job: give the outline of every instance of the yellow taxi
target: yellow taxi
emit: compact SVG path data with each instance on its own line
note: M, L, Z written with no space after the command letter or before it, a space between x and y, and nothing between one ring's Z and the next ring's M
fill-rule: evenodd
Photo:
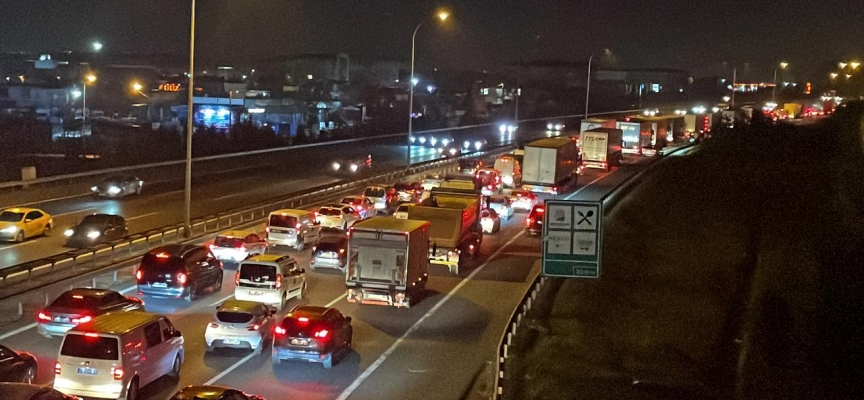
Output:
M31 208L10 208L0 212L0 240L22 242L29 237L48 235L53 225L53 220L51 216L42 210Z

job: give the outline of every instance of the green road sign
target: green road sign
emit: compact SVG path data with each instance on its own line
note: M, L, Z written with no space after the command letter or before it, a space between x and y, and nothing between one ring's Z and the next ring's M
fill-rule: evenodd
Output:
M543 218L542 250L543 258L542 272L544 276L555 277L590 278L599 278L602 259L602 202L596 201L582 201L549 200L545 201L545 212Z

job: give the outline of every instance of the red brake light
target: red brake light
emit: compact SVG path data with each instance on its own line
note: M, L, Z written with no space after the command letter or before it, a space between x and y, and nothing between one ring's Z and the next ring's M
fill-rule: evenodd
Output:
M261 326L259 324L255 324L247 328L247 330L252 331L257 331L259 330Z
M240 280L240 273L238 270L235 274L235 276L234 280L235 286L239 286Z
M156 253L156 257L161 259L165 259L170 258L170 255L166 253L162 252L161 252L157 254Z
M538 208L536 209L538 213L544 213L545 211L545 209L543 208Z
M112 367L111 370L113 377L114 380L122 380L124 375L124 371L122 367Z
M98 338L100 334L92 332L88 332L84 334L85 337L94 338Z
M48 315L43 312L39 312L38 314L38 318L39 320L50 321L53 319Z
M282 277L281 275L277 275L276 278L276 283L275 285L277 290L280 289L281 289L282 283Z
M62 368L60 363L55 361L54 370L55 375L59 375L61 372Z
M139 281L143 279L143 273L140 269L138 270L137 270L135 274L136 280L140 280Z
M88 315L84 316L82 316L78 318L75 318L71 319L71 322L77 324L81 324L89 322L92 320L92 317Z
M188 277L186 274L181 272L177 274L177 279L179 283L184 285L187 283Z
M325 329L323 329L314 333L314 336L318 338L327 338L329 335L329 331Z
M299 317L298 320L300 322L309 322L309 319L306 317Z
M276 326L274 329L274 333L278 335L284 335L288 332L284 328L280 326Z

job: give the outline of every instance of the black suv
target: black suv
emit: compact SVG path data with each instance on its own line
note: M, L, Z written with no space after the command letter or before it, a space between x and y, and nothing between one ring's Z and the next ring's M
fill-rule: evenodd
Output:
M317 245L313 249L312 258L310 262L310 266L313 270L317 268L336 268L344 271L347 261L347 247L348 241L345 235L329 236L322 237Z
M65 235L67 237L66 246L74 248L86 248L100 243L113 241L125 237L128 233L127 223L124 218L118 215L100 214L87 215L76 227L66 230Z
M164 297L185 298L190 301L195 299L207 291L218 292L221 288L224 273L222 264L205 245L173 244L156 248L144 255L135 273L139 295L145 295L155 297Z
M351 349L353 330L350 317L343 316L337 309L317 306L298 306L285 316L281 323L274 328L272 351L272 361L274 365L284 360L297 360L322 363L325 368L332 368L334 361L334 356L338 357L346 355Z

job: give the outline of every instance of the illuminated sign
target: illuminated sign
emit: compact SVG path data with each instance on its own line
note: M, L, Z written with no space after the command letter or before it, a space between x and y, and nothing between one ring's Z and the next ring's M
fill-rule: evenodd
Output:
M249 114L261 114L265 112L265 109L263 108L252 108L248 109L248 111Z
M163 83L158 86L158 91L167 92L179 92L181 89L181 85L178 83Z

